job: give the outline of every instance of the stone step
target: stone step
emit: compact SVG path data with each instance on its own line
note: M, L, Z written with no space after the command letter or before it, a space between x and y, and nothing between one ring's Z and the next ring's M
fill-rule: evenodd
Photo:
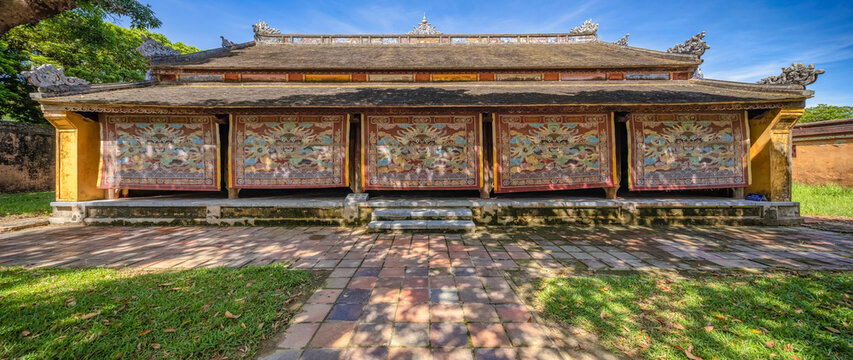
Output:
M472 232L475 228L475 224L470 220L377 220L373 220L368 225L368 231L373 232L465 232Z
M381 208L375 209L372 213L372 220L471 220L473 217L472 210L465 208Z

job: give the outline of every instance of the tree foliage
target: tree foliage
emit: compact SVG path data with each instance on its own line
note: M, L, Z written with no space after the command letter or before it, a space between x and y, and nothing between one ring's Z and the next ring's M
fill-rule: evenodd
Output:
M33 25L21 25L0 36L0 98L0 117L25 122L44 122L36 103L29 98L28 93L36 91L18 74L34 66L50 63L63 68L66 75L82 78L94 84L143 80L147 70L146 61L135 49L142 43L141 35L148 36L183 53L200 51L196 48L180 43L172 43L163 35L141 28L124 28L105 21L105 16L127 13L127 11L95 6L81 6L74 10L67 11ZM131 19L138 26L156 24L150 19ZM113 1L114 4L136 2L132 1Z
M125 16L131 19L131 28L158 28L162 23L154 14L149 5L144 5L135 0L5 0L0 2L0 34L4 33L15 26L29 24L34 24L41 20L52 17L64 11L78 8L99 13L103 16Z
M835 106L824 104L819 104L819 105L806 108L804 113L798 123L806 123L842 119L853 118L853 106Z

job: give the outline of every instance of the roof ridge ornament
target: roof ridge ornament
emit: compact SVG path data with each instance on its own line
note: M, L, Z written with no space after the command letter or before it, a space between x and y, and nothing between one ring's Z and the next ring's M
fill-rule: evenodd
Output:
M21 75L28 79L30 83L38 88L39 92L67 92L81 90L85 90L90 88L90 83L84 79L66 76L62 68L57 68L51 64L45 64L37 67L33 65L30 71L21 72Z
M673 47L667 50L668 53L685 54L694 55L698 57L702 56L706 50L710 48L703 39L706 35L705 31L702 31L684 42Z
M571 35L596 35L599 24L593 23L591 19L590 20L585 21L582 25L571 29L569 33Z
M166 46L156 40L145 35L141 35L142 43L136 50L140 52L144 58L152 58L172 56L181 55L180 52L168 46Z
M625 36L613 43L620 46L628 46L628 39L629 35L627 32Z
M230 48L237 44L234 43L234 42L227 40L224 36L220 36L221 40L221 47L224 48Z
M272 36L281 35L280 29L273 28L263 21L259 20L258 24L252 25L253 30L255 34L256 40L258 36Z
M756 83L761 84L784 85L796 84L806 86L816 82L818 75L825 73L825 70L821 69L815 69L815 64L806 65L802 63L792 63L791 67L783 67L781 75L775 76L770 76L760 80Z
M405 34L409 35L439 35L444 33L437 30L436 31L436 27L428 22L425 13L422 20L417 26L413 26L413 30Z

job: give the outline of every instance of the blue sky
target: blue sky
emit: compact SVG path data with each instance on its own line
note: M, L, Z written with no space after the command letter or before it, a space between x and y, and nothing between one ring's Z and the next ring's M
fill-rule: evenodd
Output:
M707 32L706 40L711 47L705 54L702 69L706 78L753 82L770 75L778 75L783 67L795 62L811 63L827 71L810 88L817 93L807 104L853 105L853 1L641 1L510 1L502 0L480 1L409 1L317 0L309 1L139 0L150 4L164 25L156 31L166 34L173 41L181 41L203 49L219 47L221 34L235 43L252 40L251 25L261 19L284 33L323 34L394 34L407 32L426 14L429 21L444 33L504 33L567 32L588 18L599 24L599 40L614 41L629 33L629 45L663 51L703 30Z

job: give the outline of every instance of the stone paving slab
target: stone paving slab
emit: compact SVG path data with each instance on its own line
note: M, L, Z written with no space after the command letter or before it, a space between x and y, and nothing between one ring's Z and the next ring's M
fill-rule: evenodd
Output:
M274 351L263 359L565 359L559 344L540 323L511 286L506 270L559 271L569 268L574 270L625 271L668 269L702 271L726 269L853 270L853 235L804 228L694 227L665 228L621 227L570 228L480 228L473 234L369 234L362 228L315 227L257 227L235 228L193 227L50 227L0 234L0 266L128 266L153 269L255 265L284 262L295 268L330 270L326 284L309 297Z

